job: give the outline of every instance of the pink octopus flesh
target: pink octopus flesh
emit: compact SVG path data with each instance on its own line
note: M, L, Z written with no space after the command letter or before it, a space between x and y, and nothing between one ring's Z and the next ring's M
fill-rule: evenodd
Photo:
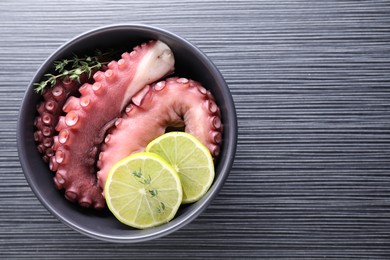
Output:
M145 87L137 95L133 97L130 105L126 107L123 117L116 120L115 125L109 132L102 147L97 166L101 169L98 173L99 186L103 189L109 172L112 166L121 159L133 153L143 151L149 142L163 134L168 126L179 127L185 127L184 130L198 138L209 150L214 158L219 155L219 149L222 138L222 126L220 118L220 111L211 93L207 90L198 82L184 78L173 77Z
M174 71L174 57L169 47L161 41L151 41L136 47L131 53L125 52L119 61L113 61L108 64L108 70L104 72L97 71L92 78L96 81L92 84L85 83L79 90L82 95L78 98L72 96L68 98L63 108L66 115L60 118L56 128L59 133L54 139L54 145L55 155L50 158L50 169L56 172L54 181L58 189L65 189L65 197L71 201L78 202L82 207L105 208L105 202L102 191L97 183L96 173L94 167L100 144L104 138L105 132L111 124L121 113L132 97L136 93L146 85L156 81Z
M214 159L219 155L223 128L220 111L211 93L198 82L187 78L173 77L159 81L174 70L174 58L168 46L160 41L151 41L136 47L131 53L125 52L120 60L111 62L104 70L96 72L90 81L83 74L80 83L66 78L62 81L57 81L55 87L44 92L42 101L37 107L38 115L35 120L36 130L34 134L38 149L44 161L49 162L50 169L55 172L54 182L57 188L65 191L65 198L87 208L101 209L105 207L103 190L106 179L111 167L119 160L135 152L142 151L150 141L166 132L167 127L181 128L197 137L210 151Z
M56 134L58 134L55 128L58 122L59 118L63 113L62 108L69 96L76 95L81 85L87 81L87 77L86 74L82 74L80 78L80 82L70 80L68 76L62 80L57 80L55 85L51 88L46 88L42 95L43 95L43 99L37 106L38 115L36 116L34 124L36 128L34 135L38 150L41 154L44 161L48 163L50 159L54 154L52 147L54 142L53 139Z

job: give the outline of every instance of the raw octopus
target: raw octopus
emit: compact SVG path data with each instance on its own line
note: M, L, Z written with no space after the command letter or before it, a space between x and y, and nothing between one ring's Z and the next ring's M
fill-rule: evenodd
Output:
M85 73L80 76L80 82L74 81L66 77L62 80L57 80L55 85L51 88L47 88L43 93L43 99L37 106L37 110L38 114L34 123L36 130L34 133L34 138L36 142L38 151L40 152L44 161L49 163L50 157L54 156L54 151L52 148L54 142L53 139L57 132L55 128L59 120L59 116L63 114L62 108L69 96L77 95L79 89L82 84L87 82L87 76Z
M122 60L112 62L101 71L95 73L92 80L88 80L86 75L81 75L80 82L72 81L67 78L61 81L57 81L54 87L44 91L43 100L37 107L38 115L35 120L36 130L34 134L38 150L45 162L50 162L50 169L57 173L53 179L58 190L65 189L65 196L68 200L79 203L82 207L100 209L106 207L103 192L105 180L112 165L129 154L143 150L150 141L165 132L167 127L182 128L196 137L208 147L214 159L218 156L221 143L223 127L220 118L220 111L211 93L198 82L189 79L174 77L153 84L173 71L174 59L170 48L160 41L152 41L134 48L133 52L122 54ZM96 167L100 169L96 178Z
M171 50L166 44L160 41L151 41L136 47L131 53L125 52L119 61L113 61L108 64L108 70L104 72L100 71L96 72L93 77L96 83L90 84L86 83L79 90L82 95L78 98L73 96L69 97L63 107L66 116L61 116L55 129L60 133L54 139L53 149L56 154L50 158L50 169L56 172L54 179L55 184L58 189L65 189L65 196L68 200L79 203L82 207L100 209L105 208L105 200L102 195L102 191L97 182L95 166L99 147L104 138L106 131L119 116L134 95L146 85L156 81L173 72L174 68L174 58Z
M124 115L115 122L115 126L110 129L101 148L98 164L98 178L100 187L103 189L109 172L112 166L121 159L133 153L143 151L148 143L165 132L168 126L179 127L185 127L184 130L198 138L209 150L215 159L218 155L222 137L222 126L220 118L220 111L211 93L207 90L198 82L185 78L172 77L154 84L147 86L132 98L130 105L126 107Z

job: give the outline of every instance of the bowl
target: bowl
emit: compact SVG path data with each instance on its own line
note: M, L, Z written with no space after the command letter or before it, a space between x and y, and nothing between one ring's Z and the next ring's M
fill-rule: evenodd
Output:
M24 96L19 114L17 130L18 154L24 174L32 190L43 205L59 220L73 229L88 236L105 241L130 243L154 239L169 234L191 222L208 207L223 185L231 169L235 155L237 140L237 121L234 103L228 87L223 77L211 60L195 46L181 37L165 30L145 25L118 24L98 28L82 34L64 44L49 57L38 70L31 81ZM215 179L207 194L200 200L192 204L181 206L173 220L160 226L143 230L134 229L121 223L107 210L100 211L84 209L66 200L62 192L56 189L53 181L54 173L50 171L47 164L42 161L34 140L34 123L36 106L42 97L34 91L34 83L40 82L44 74L51 69L54 61L70 56L74 53L82 54L97 49L125 49L129 51L138 44L152 39L160 40L166 43L173 51L175 58L175 70L178 75L199 81L212 92L221 111L221 120L224 127L223 142L220 153L215 165Z

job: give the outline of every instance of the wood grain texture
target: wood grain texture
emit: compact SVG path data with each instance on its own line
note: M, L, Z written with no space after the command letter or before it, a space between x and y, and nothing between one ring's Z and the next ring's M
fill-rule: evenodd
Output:
M390 259L390 1L331 1L296 1L292 0L272 1L153 1L97 1L1 0L0 8L0 259L69 259L234 259L238 258L285 259ZM86 237L72 230L54 218L36 199L25 180L18 160L15 135L18 110L25 90L31 78L42 62L64 42L87 30L114 23L142 23L161 27L183 36L201 48L215 63L227 81L236 104L239 123L239 138L237 154L232 171L224 187L212 205L196 220L182 229L164 238L135 245L127 245L106 243Z

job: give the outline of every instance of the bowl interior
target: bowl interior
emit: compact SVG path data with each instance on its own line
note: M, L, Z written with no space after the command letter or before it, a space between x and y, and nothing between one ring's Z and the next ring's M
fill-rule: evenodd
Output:
M237 125L234 104L227 86L220 73L205 55L187 41L169 32L156 28L138 25L116 25L97 29L78 36L61 47L45 61L31 82L25 94L19 116L18 127L18 148L21 164L27 180L35 194L41 202L49 211L63 222L74 229L89 236L104 240L118 242L134 242L146 240L168 234L173 231L188 223L202 212L216 195L223 184L230 170L235 155L237 135L236 131ZM98 212L91 210L86 210L65 200L62 193L55 188L53 181L53 174L42 160L36 148L33 136L34 128L35 108L40 99L39 95L34 92L33 82L39 82L43 75L52 68L53 61L70 56L74 53L81 54L90 53L97 49L103 50L116 49L130 51L136 45L152 39L159 39L171 47L175 56L175 74L196 80L202 83L206 88L211 90L221 110L222 122L224 126L223 143L220 156L216 164L216 176L213 184L208 193L199 201L193 204L181 206L175 218L169 223L158 227L145 230L136 230L122 224L107 211Z

